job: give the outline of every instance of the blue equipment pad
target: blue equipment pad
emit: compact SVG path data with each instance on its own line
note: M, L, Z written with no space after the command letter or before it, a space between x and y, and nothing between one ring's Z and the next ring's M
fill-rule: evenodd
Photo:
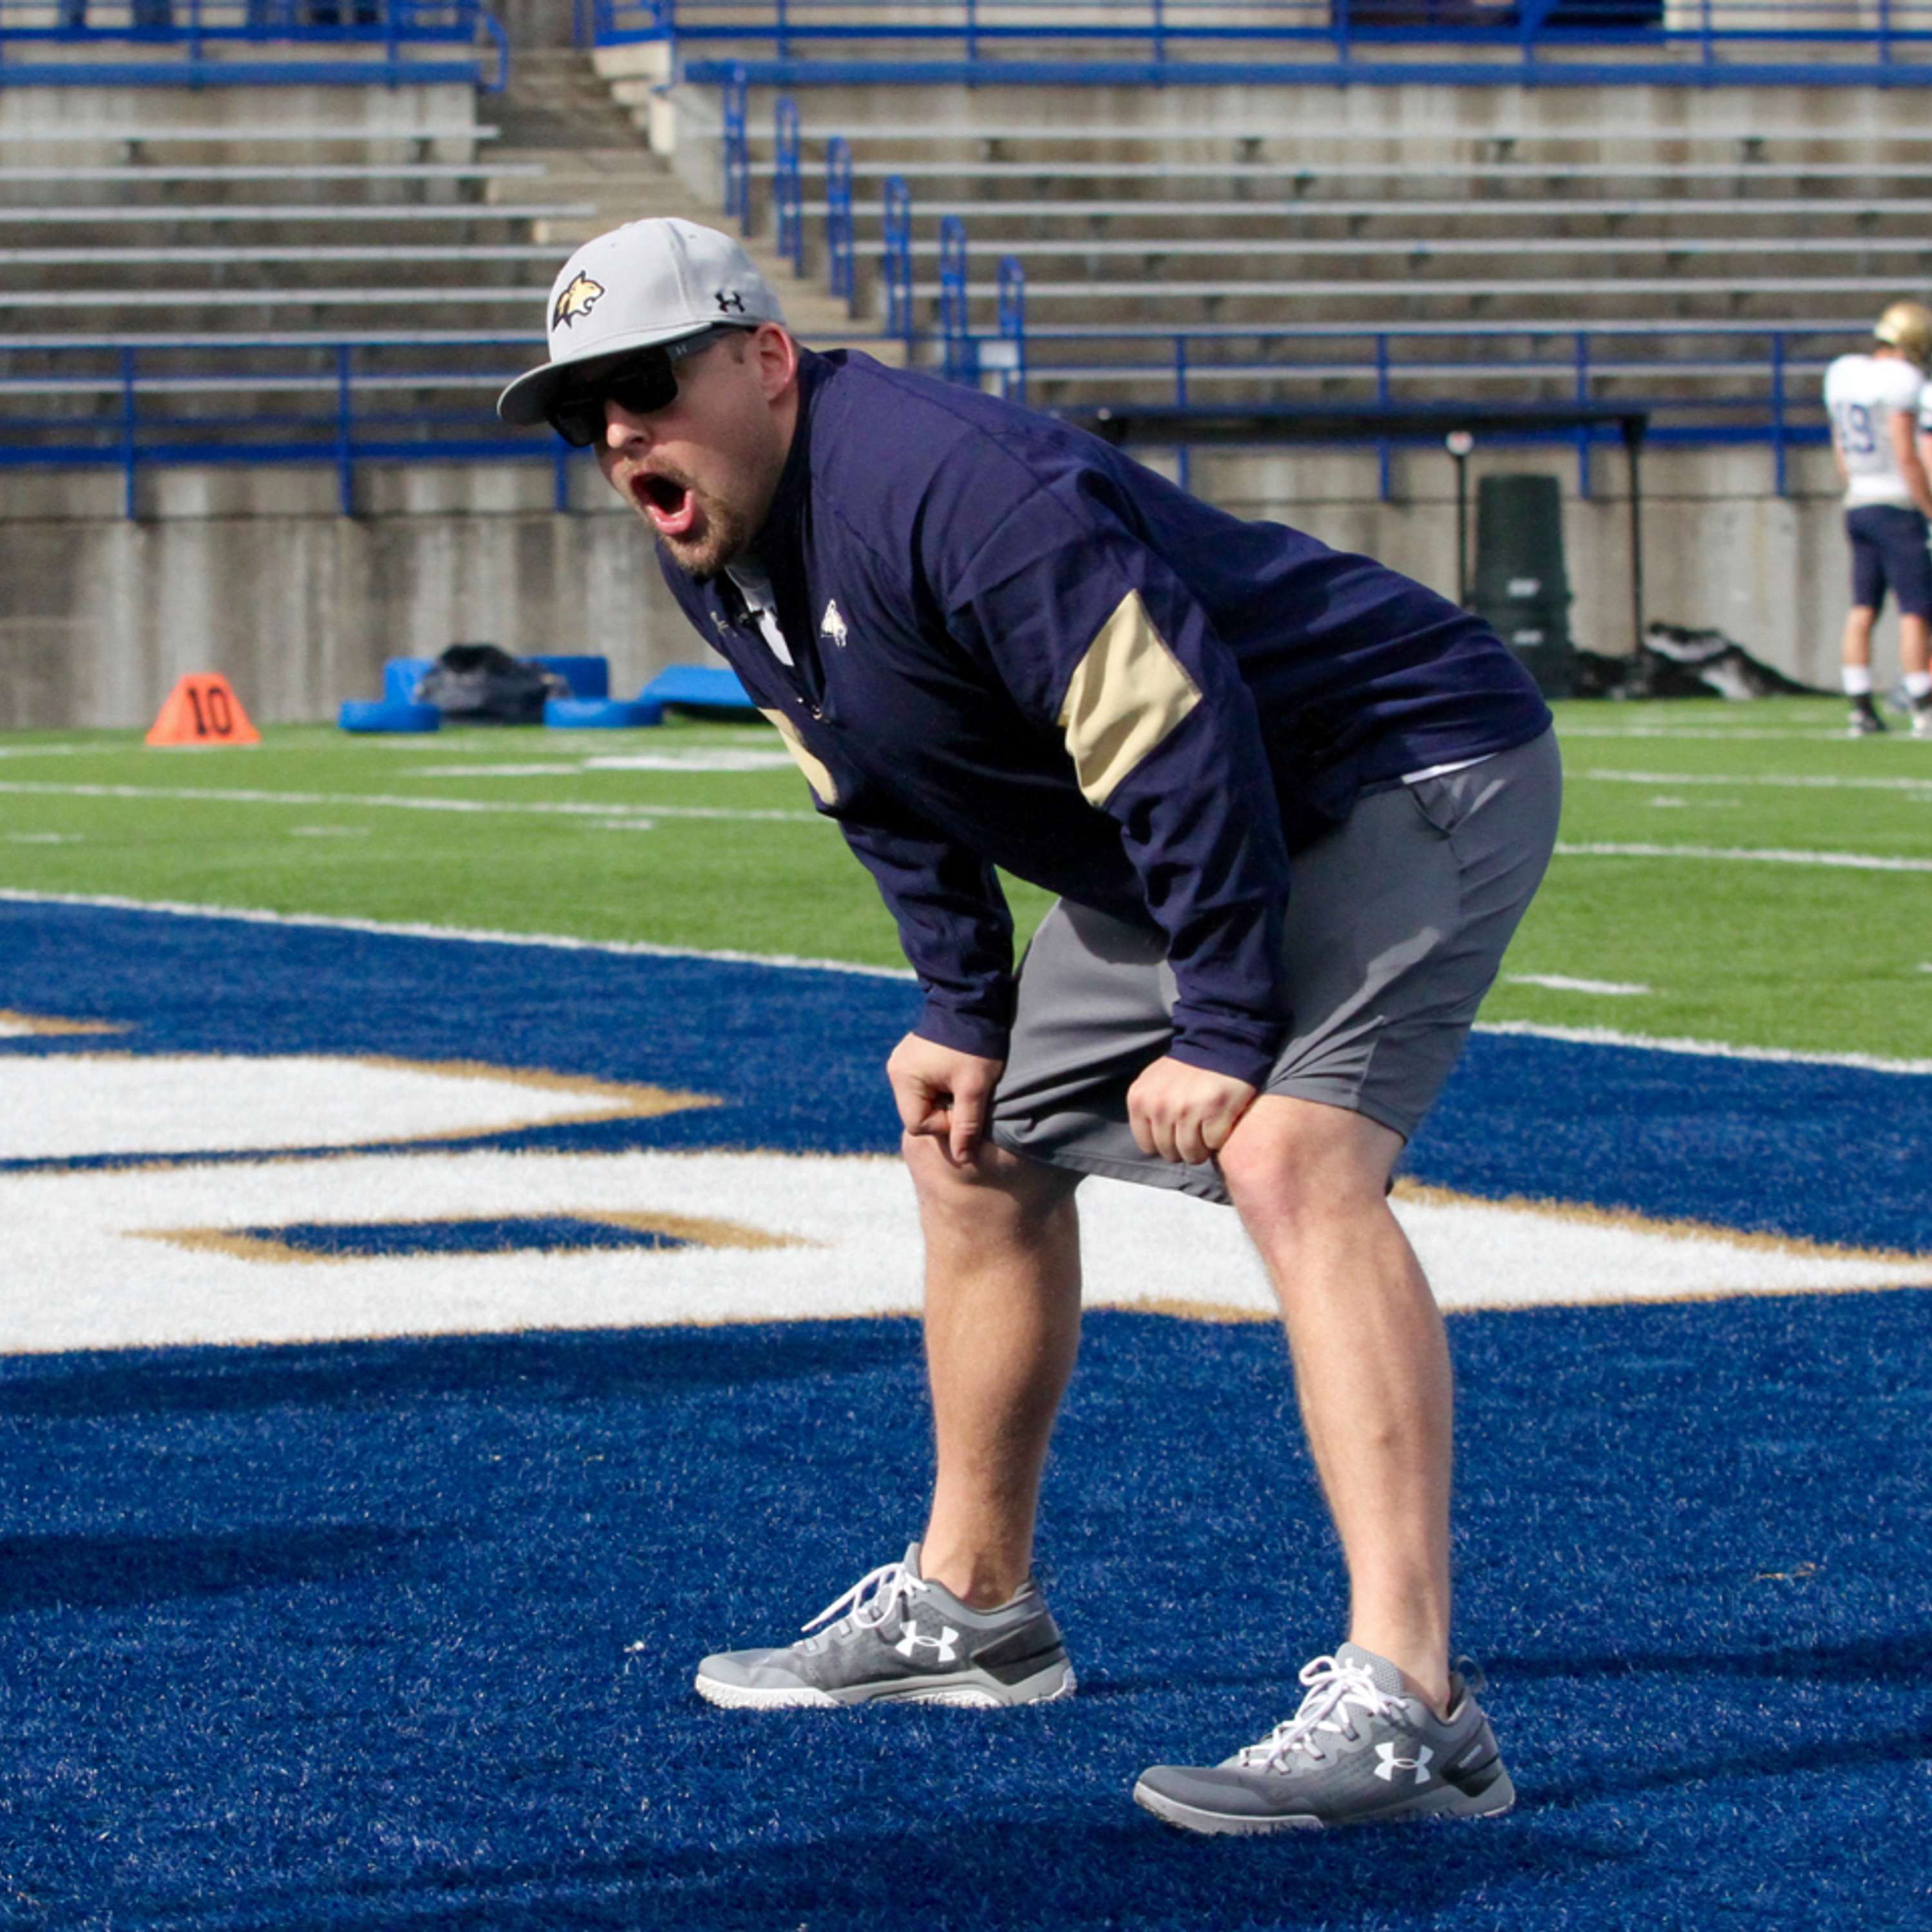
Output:
M538 655L532 656L525 661L565 679L569 687L569 696L574 700L607 699L610 694L609 659L606 656L584 654Z
M408 703L351 700L343 702L338 716L340 728L350 732L404 734L436 731L440 728L442 715L436 706Z
M574 698L548 700L544 707L543 722L547 727L565 729L621 729L654 726L662 723L664 706L652 701Z
M641 700L668 705L756 712L757 708L736 675L729 668L700 665L675 665L666 668L646 684L640 694Z
M434 659L425 657L400 657L386 659L383 670L383 700L390 704L412 705L418 685L434 665Z

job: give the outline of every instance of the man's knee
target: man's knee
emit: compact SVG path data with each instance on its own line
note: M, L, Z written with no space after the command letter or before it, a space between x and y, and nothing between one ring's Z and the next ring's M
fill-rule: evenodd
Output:
M1232 1201L1246 1223L1292 1227L1378 1209L1385 1198L1389 1178L1402 1144L1402 1136L1366 1116L1343 1108L1282 1096L1264 1095L1248 1109L1219 1156L1219 1164Z
M976 1216L1002 1216L1022 1221L1044 1220L1070 1199L1078 1178L1010 1153L987 1140L982 1141L970 1163L954 1163L943 1141L933 1136L908 1133L902 1136L902 1151L923 1213Z

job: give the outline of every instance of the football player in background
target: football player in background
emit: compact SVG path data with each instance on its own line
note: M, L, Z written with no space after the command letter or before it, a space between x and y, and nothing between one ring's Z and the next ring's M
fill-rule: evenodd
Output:
M1900 301L1887 308L1875 324L1870 350L1840 356L1829 366L1824 384L1835 461L1844 491L1846 526L1852 553L1852 604L1844 631L1842 653L1844 689L1851 701L1850 730L1854 737L1880 734L1886 729L1874 704L1871 665L1873 628L1889 588L1900 609L1900 653L1914 736L1932 737L1932 670L1928 670L1928 627L1932 625L1932 558L1927 551L1932 490L1915 436L1928 397L1925 371L1932 358L1932 311L1914 301ZM1932 415L1922 425L1932 431Z

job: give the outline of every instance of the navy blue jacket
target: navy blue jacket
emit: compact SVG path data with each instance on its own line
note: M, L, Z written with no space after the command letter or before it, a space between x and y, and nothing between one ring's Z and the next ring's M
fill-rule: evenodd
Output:
M790 742L820 802L879 883L926 997L919 1033L944 1045L1003 1058L1012 1010L1012 932L995 866L1070 898L1160 928L1178 984L1172 1052L1182 1060L1262 1084L1290 1018L1278 963L1292 852L1342 819L1364 788L1531 740L1551 722L1533 682L1482 622L1400 574L1277 524L1240 521L1202 502L1094 437L987 395L840 352L802 355L800 424L756 555L771 578L793 668L770 650L727 576L695 580L659 553L673 593Z

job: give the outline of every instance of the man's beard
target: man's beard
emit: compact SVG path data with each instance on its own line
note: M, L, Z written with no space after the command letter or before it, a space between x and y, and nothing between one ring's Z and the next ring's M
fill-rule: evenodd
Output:
M687 483L686 487L702 514L700 529L689 536L671 536L658 530L646 514L645 520L657 542L682 571L700 580L712 576L748 548L754 532L746 517L718 498Z

